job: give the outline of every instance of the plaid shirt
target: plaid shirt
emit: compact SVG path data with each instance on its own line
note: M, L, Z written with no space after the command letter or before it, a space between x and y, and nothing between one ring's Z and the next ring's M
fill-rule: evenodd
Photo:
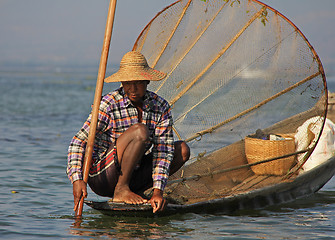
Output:
M144 97L142 123L148 127L150 135L150 143L147 147L146 151L153 145L152 151L153 155L153 187L163 190L168 179L170 162L172 161L174 152L174 144L172 126L173 122L171 113L171 109L167 101L152 92L147 91ZM138 123L138 113L136 108L124 93L123 87L106 95L102 98L99 110L98 122L95 140L93 156L93 162L96 162L104 158L110 145L115 144L118 137L131 126ZM80 130L73 138L68 149L68 159L67 174L72 183L77 180L83 179L82 172L82 168L91 117L91 113L90 115Z

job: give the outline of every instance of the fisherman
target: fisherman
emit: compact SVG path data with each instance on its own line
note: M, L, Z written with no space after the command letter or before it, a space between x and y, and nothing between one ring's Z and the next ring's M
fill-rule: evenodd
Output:
M122 202L130 204L141 204L149 202L153 208L153 212L162 211L166 203L163 197L163 191L166 185L168 177L177 171L189 158L190 153L188 145L182 141L174 142L173 136L171 108L167 101L153 92L147 90L148 82L162 80L166 74L149 67L145 58L140 52L132 51L125 54L122 58L118 72L105 79L105 82L122 82L120 88L103 96L100 104L93 156L93 163L89 172L88 184L95 193L101 196L110 197L116 202ZM82 167L91 119L91 114L78 133L73 137L68 150L68 159L67 174L73 185L74 205L78 203L81 196L87 197L87 189L83 179ZM150 199L145 198L141 193L151 187L153 188L153 193Z

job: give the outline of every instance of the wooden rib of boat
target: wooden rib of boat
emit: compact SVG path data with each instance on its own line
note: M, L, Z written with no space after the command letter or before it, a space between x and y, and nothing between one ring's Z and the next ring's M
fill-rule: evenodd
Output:
M218 150L198 161L191 163L175 174L170 178L166 191L166 196L169 202L166 209L162 214L169 214L190 212L201 213L232 213L235 211L245 209L257 209L277 204L286 203L315 193L327 183L335 173L335 156L314 168L306 172L293 174L289 176L261 175L255 174L248 165L244 149L244 139L233 144ZM102 202L86 201L87 205L104 213L112 215L120 214L125 215L152 215L152 209L150 205L130 205L106 201ZM313 116L314 109L281 122L263 131L272 132L272 131L286 133L293 132L307 119Z

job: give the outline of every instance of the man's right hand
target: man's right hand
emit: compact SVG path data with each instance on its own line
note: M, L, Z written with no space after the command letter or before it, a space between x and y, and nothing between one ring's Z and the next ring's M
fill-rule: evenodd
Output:
M78 180L73 183L73 189L74 203L75 209L74 209L76 212L76 205L77 207L79 202L82 195L85 199L87 196L87 187L86 183L82 180Z

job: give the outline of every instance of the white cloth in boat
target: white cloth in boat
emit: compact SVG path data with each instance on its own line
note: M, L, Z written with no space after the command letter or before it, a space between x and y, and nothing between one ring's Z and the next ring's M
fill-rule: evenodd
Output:
M320 139L311 155L303 166L301 172L307 171L315 167L324 162L333 156L335 152L335 125L330 119L326 119L325 125L321 135ZM304 150L308 148L313 146L317 140L322 127L323 119L322 117L313 117L304 122L297 130L295 136L295 140L297 148L297 151ZM298 162L303 161L305 154L298 155Z

